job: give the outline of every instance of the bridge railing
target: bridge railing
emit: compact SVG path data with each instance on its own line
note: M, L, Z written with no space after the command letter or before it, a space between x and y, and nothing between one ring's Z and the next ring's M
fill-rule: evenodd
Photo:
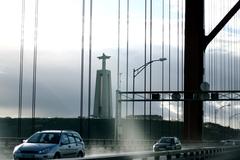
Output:
M208 159L215 156L219 154L222 154L231 150L239 149L239 147L208 147L208 148L188 149L172 151L168 151L156 152L149 151L134 153L124 153L109 155L101 155L83 158L74 158L74 160L131 160L136 159L147 160L148 158L152 158L155 160L159 160L162 158L169 160L175 159L178 160L199 160Z
M87 150L90 150L92 146L92 148L99 148L100 146L105 148L110 147L112 147L114 152L112 152L113 153L117 151L125 151L129 152L129 153L119 153L106 156L101 156L93 157L81 158L84 160L94 160L92 159L100 160L104 159L109 160L114 160L123 159L127 160L138 159L142 159L144 160L148 158L154 158L155 160L159 160L161 156L162 157L166 157L164 158L168 160L175 159L206 159L210 157L212 157L218 154L227 152L228 151L236 149L240 150L240 149L239 145L234 146L216 147L205 147L208 146L219 146L212 143L207 142L203 143L189 142L182 145L186 147L184 148L188 148L187 146L189 146L189 148L193 148L195 149L186 149L173 151L154 152L150 151L142 151L145 149L140 147L144 146L148 148L148 150L151 150L154 140L149 141L137 140L124 140L116 142L117 141L111 140L106 140L92 139L86 140L88 139L84 140L86 144ZM0 148L3 147L7 147L12 150L14 146L20 143L21 143L24 138L7 137L1 138L0 136ZM132 146L131 145L136 146L136 144L138 148L133 148L133 150L127 148L128 147ZM131 152L130 151L136 150L143 150L137 153ZM125 147L126 147L126 149L127 150L116 148L120 146ZM95 153L95 150L93 150L93 153Z

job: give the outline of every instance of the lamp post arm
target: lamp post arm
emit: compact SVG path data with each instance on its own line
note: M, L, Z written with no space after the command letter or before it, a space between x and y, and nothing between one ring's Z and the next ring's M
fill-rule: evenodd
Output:
M135 77L140 73L141 73L143 69L144 69L150 64L156 61L161 61L159 59L157 60L153 60L143 65L136 69L134 69L134 77ZM135 73L136 71L136 75Z
M225 106L221 106L220 108L215 109L215 110L217 114L219 110L225 107L229 106L231 105L223 105Z

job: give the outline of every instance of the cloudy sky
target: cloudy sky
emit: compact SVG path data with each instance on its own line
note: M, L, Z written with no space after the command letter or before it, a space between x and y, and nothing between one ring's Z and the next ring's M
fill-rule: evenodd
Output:
M80 83L82 36L82 0L39 0L38 39L37 97L36 104L36 117L76 117L79 115L80 97ZM152 54L154 59L164 56L169 59L164 64L164 73L162 73L162 64L159 63L153 64L153 90L161 90L162 82L162 77L164 74L164 90L182 90L182 60L184 27L181 25L184 23L183 0L178 0L164 1L153 0L152 17ZM0 79L0 117L5 117L7 116L16 117L18 110L19 57L20 51L22 0L1 0L0 3ZM101 63L96 57L104 53L112 57L107 63L107 67L112 71L113 96L117 87L118 21L118 0L93 0L92 57L92 74L91 85L92 83L91 108L93 105L96 70L101 68ZM120 62L121 82L121 90L126 90L126 85L127 79L129 84L129 90L132 90L132 70L144 64L144 32L145 0L130 0L129 7L129 56L128 79L126 73L127 17L127 0L121 0L120 21ZM228 63L232 62L235 57L238 58L236 52L237 48L229 47L228 42L233 40L234 44L238 43L236 27L239 16L235 16L234 20L227 26L224 29L214 42L207 49L205 59L206 72L205 79L210 82L212 89L218 89L217 86L222 86L221 82L211 85L211 82L214 78L209 74L214 71L216 74L215 78L220 75L222 79L227 79L222 83L227 83L231 81L238 81L239 76L235 76L231 75L231 80L228 80L229 74L221 74L221 66L211 61L218 51L221 56L216 57L223 57L231 53ZM35 1L31 0L25 0L24 46L23 99L23 117L31 117L32 91L32 75L34 40L34 23ZM206 16L205 25L206 34L208 34L224 15L238 0L232 0L225 4L225 0L212 0L211 2L207 1L205 11ZM86 0L85 5L84 60L84 115L87 115L88 97L89 33L90 9L90 0ZM147 61L150 60L149 52L150 46L150 0L147 0L147 38L146 42L147 56ZM136 79L136 90L143 90L143 72ZM167 104L164 110L167 115L169 106L170 105L172 114L174 119L177 106L176 104ZM161 114L161 104L153 104L153 110L154 114ZM138 114L142 114L142 108L139 106ZM115 106L114 98L113 100L113 106ZM230 72L230 68L225 71Z

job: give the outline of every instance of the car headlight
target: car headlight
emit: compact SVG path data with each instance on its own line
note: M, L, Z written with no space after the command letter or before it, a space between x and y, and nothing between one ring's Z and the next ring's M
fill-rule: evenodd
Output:
M45 148L37 152L40 154L45 154L49 152L50 150L50 148Z
M13 155L15 153L20 153L22 151L19 150L20 146L20 145L16 146L15 146L13 151Z

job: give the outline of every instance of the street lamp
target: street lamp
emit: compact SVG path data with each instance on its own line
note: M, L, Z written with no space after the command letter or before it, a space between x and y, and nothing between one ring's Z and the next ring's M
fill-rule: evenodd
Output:
M168 59L166 58L158 58L160 59L153 60L148 62L136 69L134 67L133 72L133 100L132 113L134 117L134 107L135 93L134 94L135 90L135 77L143 71L146 67L154 62L159 61L164 61Z

